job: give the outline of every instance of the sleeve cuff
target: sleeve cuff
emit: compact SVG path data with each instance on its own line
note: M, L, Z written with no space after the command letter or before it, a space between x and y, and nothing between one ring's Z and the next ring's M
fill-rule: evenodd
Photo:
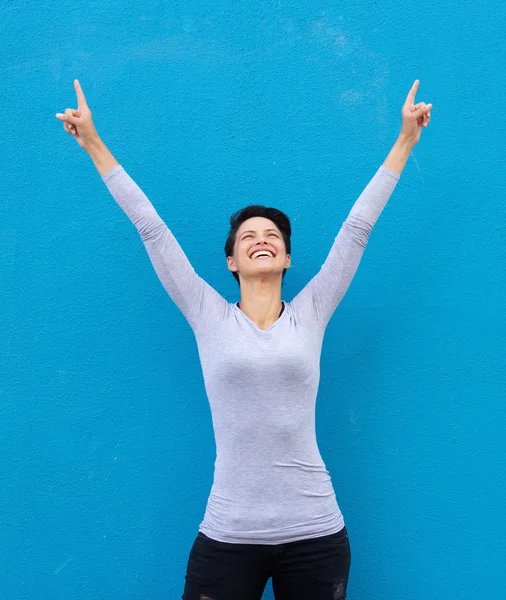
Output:
M386 167L383 165L382 164L379 168L379 170L385 173L385 174L390 175L396 179L397 180L399 180L400 176L401 175L397 172L391 169Z
M106 182L117 173L123 171L123 167L119 164L118 164L106 173L105 174L101 176L103 181Z

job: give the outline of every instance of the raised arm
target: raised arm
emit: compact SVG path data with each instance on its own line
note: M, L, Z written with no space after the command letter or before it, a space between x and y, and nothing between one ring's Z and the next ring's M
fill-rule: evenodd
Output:
M137 229L144 244L152 264L164 288L186 318L195 333L226 317L228 304L224 298L196 274L182 249L170 230L157 213L152 204L139 187L119 164L97 134L92 119L90 111L78 81L74 80L74 84L78 101L78 109L66 109L64 114L59 113L55 116L64 122L64 128L89 155L113 197Z
M402 110L402 130L387 157L356 201L342 226L324 263L319 272L292 301L292 307L299 315L302 323L305 319L307 326L317 326L324 329L337 306L345 294L356 272L370 235L375 224L392 193L403 170L410 153L420 138L421 127L426 127L429 122L432 105L423 103L414 104L415 95L420 80L416 80L408 94Z

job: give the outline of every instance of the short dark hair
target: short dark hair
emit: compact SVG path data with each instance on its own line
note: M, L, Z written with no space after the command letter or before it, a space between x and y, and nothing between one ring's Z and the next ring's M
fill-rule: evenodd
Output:
M238 229L243 222L253 217L263 217L273 221L280 231L282 235L285 245L286 253L291 255L291 226L290 221L287 215L278 209L259 205L250 205L233 213L230 219L230 231L224 247L226 256L232 256ZM240 285L240 280L237 272L232 271L232 274ZM285 268L282 274L282 280L284 279L287 269Z

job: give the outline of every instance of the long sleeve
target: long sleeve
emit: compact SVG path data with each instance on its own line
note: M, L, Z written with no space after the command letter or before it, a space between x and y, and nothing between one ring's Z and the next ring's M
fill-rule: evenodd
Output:
M227 313L228 303L218 292L197 275L175 237L158 214L150 201L121 165L118 165L101 177L113 197L139 232L153 266L163 286L176 305L181 311L195 332L205 329L209 325L225 317Z
M371 232L376 222L392 193L400 177L398 173L381 165L356 201L338 233L327 257L320 270L292 301L292 306L297 314L305 317L307 326L318 325L324 329L347 290L357 270Z

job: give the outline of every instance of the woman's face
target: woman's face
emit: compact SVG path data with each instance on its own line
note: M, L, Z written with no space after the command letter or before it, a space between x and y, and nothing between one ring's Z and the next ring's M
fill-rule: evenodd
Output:
M264 276L281 276L284 269L290 267L290 256L286 254L285 244L281 233L273 221L263 217L252 217L242 223L237 232L235 242L233 256L227 258L229 270L239 272L243 278L255 277L260 274ZM267 256L256 257L260 251L266 252Z

